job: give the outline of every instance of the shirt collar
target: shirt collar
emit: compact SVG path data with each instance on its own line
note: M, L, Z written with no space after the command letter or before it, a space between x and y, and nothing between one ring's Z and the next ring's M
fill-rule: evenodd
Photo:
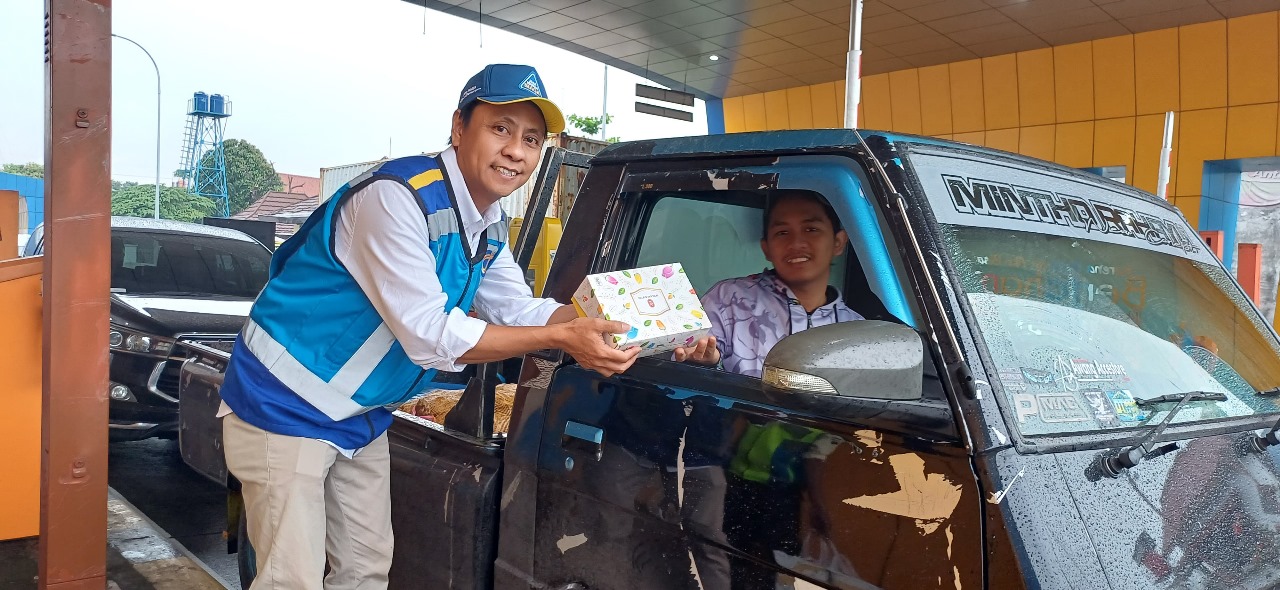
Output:
M478 209L467 187L457 162L456 151L452 146L438 154L444 165L456 199L464 229L470 233L477 233L487 227L501 221L503 214L500 202L493 203L482 215Z

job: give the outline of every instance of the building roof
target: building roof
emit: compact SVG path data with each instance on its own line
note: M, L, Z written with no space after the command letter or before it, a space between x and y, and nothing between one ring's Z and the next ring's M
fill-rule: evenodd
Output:
M318 190L316 195L281 192L269 192L256 200L243 210L230 217L237 219L243 219L256 220L262 217L272 215L282 210L301 203L310 202L313 209L318 202Z
M487 0L405 0L557 46L703 98L724 98L844 80L849 39L850 0ZM1275 0L866 0L864 11L862 73L868 75L1193 24L1276 10Z
M280 192L289 193L302 194L313 197L319 197L321 186L320 178L286 173L278 173L284 189Z
M270 221L274 221L280 224L299 224L307 218L319 205L318 199L313 199L306 201L302 201L271 214L262 216L263 220Z

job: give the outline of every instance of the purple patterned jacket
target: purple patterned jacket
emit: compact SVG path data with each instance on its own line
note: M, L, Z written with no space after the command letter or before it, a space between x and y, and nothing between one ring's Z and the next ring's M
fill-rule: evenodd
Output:
M702 300L703 307L714 324L709 334L716 338L721 355L721 362L725 370L755 377L761 376L765 358L772 347L784 337L811 328L840 322L865 319L861 315L847 307L838 291L833 301L816 309L809 315L791 290L779 279L774 271L767 270L761 273L717 282L708 290Z

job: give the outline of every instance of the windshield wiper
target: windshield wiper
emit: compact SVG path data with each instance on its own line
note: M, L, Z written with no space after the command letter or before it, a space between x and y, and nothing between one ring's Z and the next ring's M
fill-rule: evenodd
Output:
M1155 427L1136 445L1122 449L1113 454L1109 452L1101 454L1086 470L1086 477L1091 481L1098 481L1102 475L1116 479L1126 469L1132 468L1144 460L1161 456L1180 448L1177 442L1170 443L1157 448L1152 448L1153 443L1163 432L1188 401L1224 401L1226 398L1224 394L1192 390L1181 394L1172 394L1134 401L1142 407L1177 401L1163 421Z
M1169 394L1158 396L1153 398L1139 399L1134 400L1139 407L1147 407L1167 403L1178 402L1188 395L1187 401L1227 401L1227 397L1224 393L1197 391L1193 391L1186 394Z

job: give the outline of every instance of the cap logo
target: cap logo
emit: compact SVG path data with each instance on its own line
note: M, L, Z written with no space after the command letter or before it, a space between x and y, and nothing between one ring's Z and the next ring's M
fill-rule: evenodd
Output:
M462 94L460 101L464 101L471 95L481 90L481 87L477 85L466 89Z
M530 73L519 86L534 95L542 98L542 93L535 73Z

